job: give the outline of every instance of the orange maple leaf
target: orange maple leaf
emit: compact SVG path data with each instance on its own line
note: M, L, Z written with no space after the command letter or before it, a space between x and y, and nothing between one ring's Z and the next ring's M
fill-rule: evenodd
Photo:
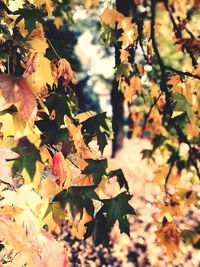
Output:
M165 246L167 253L167 255L171 258L173 258L174 253L182 254L180 247L180 234L178 229L176 225L172 220L172 222L167 222L163 223L162 227L157 231L156 232L158 244Z

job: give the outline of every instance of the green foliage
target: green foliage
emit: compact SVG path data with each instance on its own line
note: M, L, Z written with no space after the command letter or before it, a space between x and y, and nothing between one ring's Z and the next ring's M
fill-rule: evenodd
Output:
M112 228L116 221L120 222L119 223L119 225L121 232L121 233L125 232L128 236L130 234L129 223L127 217L128 214L135 214L135 212L132 206L130 206L129 201L132 197L131 195L126 193L127 192L123 192L111 199L107 199L101 200L104 204L100 210L103 214L106 213L106 217L108 228Z
M172 98L172 99L174 102L175 107L174 108L175 111L181 111L186 112L187 115L190 120L193 120L194 118L194 113L190 105L184 95L177 93L175 93Z
M76 215L80 213L82 217L83 209L84 207L88 213L93 217L94 211L93 199L98 200L100 199L94 190L96 188L92 186L83 186L79 187L73 186L65 190L64 190L56 195L53 200L53 207L55 202L59 202L62 209L65 210L68 204L72 216L75 220Z
M107 164L107 160L105 159L99 160L87 159L85 160L88 164L88 166L83 170L82 174L89 174L93 175L94 179L94 185L96 186L101 182L103 175L107 175L107 170L108 166Z
M45 15L43 11L36 8L32 5L30 5L29 8L25 8L17 10L18 11L13 12L14 15L19 15L15 22L15 27L23 18L25 22L25 29L26 29L30 32L36 28L36 22L40 22L41 24L45 25L44 15L45 17Z
M81 130L85 141L87 144L92 141L93 137L96 136L97 138L97 143L102 154L104 149L107 144L106 136L109 137L110 137L110 131L108 123L108 120L106 116L106 112L103 112L105 113L98 114L88 119L83 122L82 123L83 126Z
M128 192L129 190L129 188L128 183L126 179L122 170L123 169L118 169L113 171L112 170L109 174L110 179L111 178L116 176L117 177L117 181L121 189L122 188L124 187Z
M17 158L14 163L12 169L13 173L16 174L17 172L21 172L24 168L26 170L32 180L34 176L36 171L36 161L38 160L40 161L41 159L40 154L38 150L35 146L35 145L30 142L26 137L24 137L20 139L18 144L13 150L20 155L20 158Z

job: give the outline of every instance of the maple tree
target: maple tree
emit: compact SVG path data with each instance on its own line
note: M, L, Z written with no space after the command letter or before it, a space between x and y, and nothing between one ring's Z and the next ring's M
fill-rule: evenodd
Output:
M63 223L78 239L92 237L95 245L109 245L109 234L115 223L119 223L120 232L129 234L130 230L127 216L135 213L134 208L128 203L131 198L128 185L121 169L109 171L107 159L102 155L107 144L106 138L113 135L106 113L98 114L91 111L83 113L79 110L74 87L78 82L68 60L59 56L46 34L48 30L48 20L52 15L56 27L61 27L65 20L58 11L61 4L51 0L19 1L16 5L11 1L0 1L1 16L0 33L0 131L1 135L0 148L0 161L2 169L0 176L0 233L1 255L0 262L6 266L69 266L64 241L59 242L57 238L62 231ZM114 46L119 56L114 69L118 88L122 93L126 102L130 105L131 130L135 136L148 137L152 143L152 149L143 150L143 157L154 162L157 168L153 182L157 184L164 195L157 204L160 210L161 224L156 233L159 245L165 245L169 256L180 251L180 240L190 240L194 247L199 247L199 225L194 229L178 229L176 219L187 205L198 205L198 194L192 187L186 188L182 181L187 176L194 184L200 176L199 169L199 120L200 113L198 83L200 77L198 61L199 49L199 31L195 25L195 21L198 17L199 1L192 0L188 1L138 1L132 1L130 16L122 14L112 6L106 8L100 17L102 27L101 38L107 47ZM113 177L117 177L117 181L122 192L112 198L106 197L105 186ZM98 0L67 1L66 7L70 10L81 4L87 9L99 4ZM164 61L176 49L180 56L180 62ZM170 37L167 44L163 44L161 29ZM162 155L163 163L157 162L157 155ZM137 59L138 50L142 51L142 59ZM170 47L170 52L162 46ZM165 13L166 21L162 19Z

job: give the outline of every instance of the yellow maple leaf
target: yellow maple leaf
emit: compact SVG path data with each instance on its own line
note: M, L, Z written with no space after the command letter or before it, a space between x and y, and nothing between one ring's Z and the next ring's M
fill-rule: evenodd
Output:
M125 100L131 103L133 99L133 97L136 93L136 92L140 94L141 92L141 82L139 77L135 75L130 79L130 86L126 88L125 93L124 91Z
M81 123L90 118L96 115L97 113L93 111L86 111L88 112L81 113L77 115L76 114L76 119L80 120L79 121L79 123Z
M180 246L180 234L178 229L175 223L173 221L171 222L165 222L160 229L156 231L157 240L158 244L165 247L166 249L167 255L171 258L173 258L175 252L176 253L180 255L182 254L182 252Z
M120 59L122 63L128 62L128 58L130 55L130 54L127 50L121 49L120 50Z
M54 82L51 69L51 63L43 54L37 53L30 53L27 59L27 61L25 65L26 69L23 75L29 85L32 89L32 91L36 94L42 94L43 91L44 93L43 87L45 87L47 83L51 86L52 86Z
M35 38L27 42L30 46L30 51L34 53L34 52L38 53L45 54L46 50L49 46L47 43L45 38Z
M107 7L104 11L102 15L100 17L102 22L110 26L111 27L113 27L115 23L119 21L124 18L124 15L120 13L115 9L113 8L109 8Z
M86 231L86 229L85 224L92 220L92 218L87 212L85 208L83 208L83 213L82 217L79 222L78 222L75 224L73 224L72 231L72 235L78 238L78 239L82 239Z
M182 93L182 88L183 84L181 83L181 79L179 75L174 75L176 76L171 76L168 81L167 83L168 85L172 85L172 90L175 94L175 92L180 93Z
M52 16L53 8L53 4L51 0L31 0L32 4L33 4L38 8L39 8L44 4L45 4L48 15L48 16Z
M158 201L156 205L160 210L161 214L171 220L175 216L180 216L182 214L184 206L184 202L182 201L181 196L177 195L177 193L173 194L170 194L165 202L161 201Z

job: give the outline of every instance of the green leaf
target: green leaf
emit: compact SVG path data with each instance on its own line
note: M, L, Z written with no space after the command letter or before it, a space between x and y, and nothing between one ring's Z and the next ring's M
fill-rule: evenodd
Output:
M23 18L25 22L25 29L26 29L30 32L35 29L36 29L36 23L37 21L44 25L45 25L44 15L42 10L36 9L35 8L32 4L31 7L32 8L19 9L16 11L12 13L15 15L19 15L15 22L15 27Z
M118 41L118 37L119 38L121 33L120 32L119 30L115 29L113 29L108 25L104 23L102 25L102 31L100 37L103 41L104 41L105 45L106 48L116 45Z
M153 144L153 151L154 151L162 145L167 139L165 136L161 135L155 135L155 136L152 142Z
M102 213L98 212L93 220L85 224L85 225L87 228L86 232L84 236L84 239L86 239L91 236L92 236L93 244L96 246L100 245L98 244L102 244L106 247L108 247L109 243L109 235L108 235L111 229L109 228L108 227L107 223L106 218Z
M83 126L81 130L85 141L87 145L91 140L92 142L93 137L97 137L97 143L102 154L104 149L107 144L106 136L110 137L110 130L108 124L108 119L106 116L106 112L100 114L98 114L88 119L83 122L82 123Z
M128 78L130 75L130 74L133 70L132 66L130 65L132 64L119 64L121 65L117 65L116 70L116 79L118 82L122 75L123 76Z
M57 123L58 127L60 127L64 122L64 115L66 115L70 117L71 119L71 110L69 105L67 96L65 94L61 93L56 93L58 94L51 94L46 100L46 105L50 113L53 111L51 110L55 110L55 119Z
M109 228L113 227L113 226L117 220L119 222L119 226L121 233L125 233L130 236L130 228L129 223L127 217L128 214L135 214L135 211L133 207L129 205L128 201L133 197L129 194L125 192L123 192L111 199L107 199L101 200L104 204L101 208L100 210L102 213L106 213L106 219L108 227Z
M106 159L101 160L85 159L85 160L88 164L88 165L82 172L82 174L92 174L94 178L94 185L96 186L101 182L102 178L103 175L107 175L107 170L108 166L107 161Z
M19 141L19 142L16 148L12 149L22 157L16 159L13 165L12 170L15 175L17 173L15 172L20 172L24 169L26 169L26 170L32 180L34 176L36 171L36 161L41 161L41 159L40 154L38 150L26 137L22 137Z
M98 196L94 190L96 188L93 186L84 186L78 187L80 186L74 186L70 187L66 190L64 190L56 195L53 200L53 213L54 211L54 203L58 201L60 205L64 212L66 209L68 204L69 206L70 212L73 218L75 219L76 215L80 213L82 218L83 210L83 208L85 208L89 215L93 217L94 211L94 207L92 199L93 200L100 200Z
M69 133L68 129L60 129L60 127L58 127L58 122L57 124L56 120L50 120L48 116L48 115L45 114L43 119L40 120L35 122L36 125L42 133L42 143L44 144L57 145L61 143L62 143L62 148L61 150L63 154L65 157L69 154L73 144L72 143L69 138Z
M111 178L116 176L117 178L117 180L119 184L120 188L125 187L127 191L129 191L129 187L126 179L122 170L123 169L118 169L113 171L112 170L109 174L110 179Z
M181 111L186 112L187 115L190 120L190 121L194 119L195 117L194 113L191 107L186 98L182 94L176 93L172 96L172 102L173 100L175 105L174 110L177 111Z

